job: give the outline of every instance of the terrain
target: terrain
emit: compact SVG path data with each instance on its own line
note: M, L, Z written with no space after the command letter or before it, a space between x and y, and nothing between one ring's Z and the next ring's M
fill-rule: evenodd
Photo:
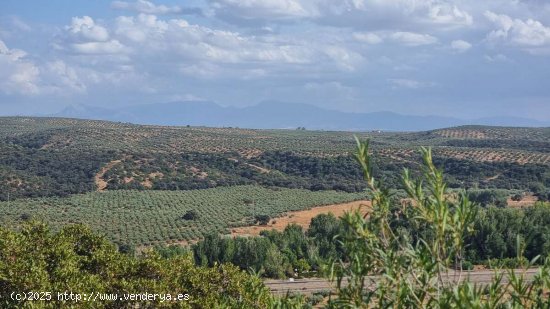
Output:
M550 186L550 128L520 128L467 126L428 131L403 133L376 131L362 132L291 130L263 130L228 128L147 126L115 122L58 118L2 117L0 121L0 195L3 214L1 224L14 228L30 218L45 220L56 227L71 223L87 223L115 242L139 246L161 243L180 243L200 238L211 232L230 234L232 228L253 225L257 215L285 218L286 212L304 210L317 206L365 199L363 177L350 153L355 144L354 135L362 139L370 139L375 159L374 169L390 187L399 187L402 168L418 171L419 146L432 147L436 165L443 167L449 187L471 189L503 189L521 195L528 192L530 204L539 199L547 199ZM198 219L186 220L181 218L190 210L197 210Z
M173 102L104 108L82 105L73 105L52 116L127 122L140 124L181 126L186 125L201 125L213 127L241 127L261 129L284 129L300 127L317 130L379 130L402 131L421 131L462 125L479 124L497 126L518 126L535 127L550 126L550 122L513 117L498 117L473 119L469 120L440 116L427 116L405 115L387 111L382 111L363 113L357 113L323 109L317 106L308 104L272 101L264 101L259 104L240 108L234 107L225 107L209 101L177 101Z
M272 220L268 224L262 225L256 225L232 228L231 231L231 236L256 236L260 235L262 231L267 231L272 230L283 231L288 225L293 224L301 226L306 231L309 227L312 219L321 214L325 214L330 213L339 218L347 212L350 212L358 210L365 215L371 207L369 201L363 200L358 201L316 207L306 210L296 211L290 212L285 215Z
M190 302L205 307L224 307L305 308L334 301L350 303L357 294L361 301L372 299L362 295L381 292L373 298L381 300L406 280L395 280L390 274L424 280L410 285L404 291L428 291L439 301L438 287L445 287L444 293L471 288L466 282L489 286L491 295L474 296L495 303L509 301L504 295L520 295L529 302L539 302L548 287L550 235L550 200L550 129L468 126L409 133L374 131L360 132L293 130L261 130L229 128L147 126L124 123L58 118L0 117L0 216L2 295L30 289L82 289L81 281L101 291L184 291L197 296ZM467 280L442 282L441 270L452 269ZM504 278L482 268L495 268L508 268ZM321 279L330 270L343 285ZM365 277L370 278L377 289L364 289ZM18 308L21 301L10 299L7 307ZM338 299L325 299L332 291ZM292 277L295 281L269 280ZM29 273L42 274L27 280Z

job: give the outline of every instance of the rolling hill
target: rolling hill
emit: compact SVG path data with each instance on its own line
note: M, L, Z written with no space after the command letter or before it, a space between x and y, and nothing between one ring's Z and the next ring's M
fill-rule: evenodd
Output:
M216 127L234 127L264 129L285 129L301 127L314 130L333 130L356 131L373 130L396 131L422 131L455 126L476 124L481 125L518 126L538 127L550 126L550 122L543 122L527 119L508 117L486 118L474 120L466 120L448 117L434 116L419 116L403 115L391 112L353 113L322 109L309 104L291 103L270 101L243 108L223 107L209 101L190 101L186 102L178 102L151 104L109 109L78 105L69 107L53 116L126 122L141 124L178 126L186 125Z

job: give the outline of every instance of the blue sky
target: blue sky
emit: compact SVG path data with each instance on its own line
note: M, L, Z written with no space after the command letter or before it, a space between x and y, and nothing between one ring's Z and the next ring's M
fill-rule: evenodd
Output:
M226 106L248 106L267 100L309 103L320 107L345 111L366 112L387 110L407 114L428 114L470 118L498 116L513 116L550 120L550 4L541 0L297 0L91 1L60 0L42 1L2 0L0 7L0 114L54 113L70 105L83 104L104 107L191 100L213 101Z

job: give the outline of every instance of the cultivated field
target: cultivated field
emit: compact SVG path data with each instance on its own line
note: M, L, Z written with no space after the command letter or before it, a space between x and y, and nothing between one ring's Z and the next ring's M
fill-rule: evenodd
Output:
M315 206L345 202L364 198L364 194L359 194L330 191L315 192L298 189L271 189L254 186L236 186L201 190L179 191L134 191L122 190L75 195L65 198L22 199L8 202L0 202L0 225L15 228L24 220L37 219L46 222L55 229L67 224L84 223L116 243L135 245L146 245L174 243L198 239L209 233L228 234L229 228L253 224L253 216L261 214L277 217L291 211L308 209ZM196 210L198 218L191 220L186 220L182 217L190 210Z
M85 223L117 242L141 246L159 243L181 243L200 238L208 233L258 234L264 228L281 229L292 221L306 227L311 217L328 209L337 215L349 208L341 205L284 215L288 212L309 209L315 206L334 204L364 199L365 181L351 154L355 144L354 136L370 139L375 161L375 173L390 187L400 187L400 174L405 167L417 173L420 161L419 146L427 146L433 149L435 164L444 168L450 188L504 189L513 192L532 192L529 199L508 204L518 207L531 206L536 200L535 194L542 194L550 188L550 128L512 128L471 126L421 132L340 132L297 130L259 130L228 128L146 126L112 122L56 118L0 117L0 225L17 228L22 221L34 218L50 223L54 228L71 223ZM276 218L266 227L236 228L254 224L255 215L269 215ZM188 210L196 210L200 216L195 220L181 219Z

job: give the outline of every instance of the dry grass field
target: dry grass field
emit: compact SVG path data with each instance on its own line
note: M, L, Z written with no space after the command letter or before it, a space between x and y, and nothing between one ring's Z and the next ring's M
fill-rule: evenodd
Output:
M283 216L271 220L271 222L267 225L257 225L241 227L231 229L231 236L255 236L259 235L261 231L274 229L282 232L289 224L296 224L301 226L306 230L309 226L312 218L313 218L320 214L331 213L337 217L341 217L344 213L359 209L362 213L366 214L370 208L370 201L364 200L352 202L316 207L307 210L291 212Z

